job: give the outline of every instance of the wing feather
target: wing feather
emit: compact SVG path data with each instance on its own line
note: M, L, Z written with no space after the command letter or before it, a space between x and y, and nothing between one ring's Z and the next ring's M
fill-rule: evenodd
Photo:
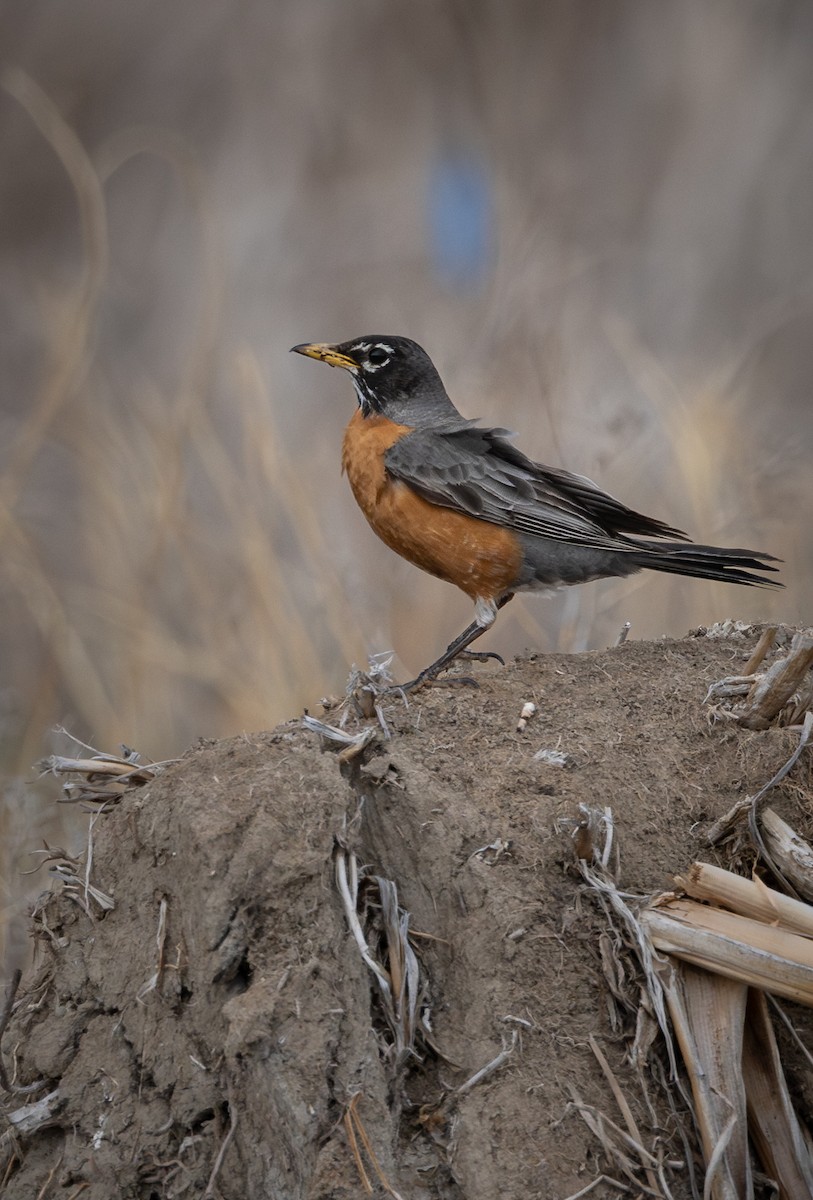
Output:
M629 544L626 535L688 540L683 532L628 508L586 478L533 462L507 441L507 431L500 429L481 429L462 422L453 426L416 430L402 438L386 452L386 470L430 502L527 534L606 550Z

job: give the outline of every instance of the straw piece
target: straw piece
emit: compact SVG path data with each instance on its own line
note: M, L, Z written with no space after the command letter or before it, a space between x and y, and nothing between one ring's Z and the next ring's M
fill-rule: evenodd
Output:
M740 1069L747 989L743 984L682 964L671 974L665 988L667 1001L691 1084L707 1172L705 1194L716 1200L739 1200L753 1195L747 1137L746 1104Z
M813 1007L813 942L794 933L689 900L674 900L660 907L650 907L641 914L641 924L656 949L713 972Z
M802 685L813 663L813 631L807 630L796 634L792 641L790 651L786 657L773 664L765 674L758 677L748 696L743 708L737 715L738 723L749 729L766 729L790 700L793 695Z
M743 670L743 675L748 676L753 675L762 663L767 654L773 647L778 629L778 626L768 626L764 630L752 654Z
M15 1132L22 1136L29 1136L50 1123L55 1112L61 1102L60 1094L58 1089L49 1093L37 1101L5 1114L7 1120Z
M782 1200L808 1200L813 1193L813 1156L810 1142L794 1111L781 1063L765 995L751 989L748 1001L742 1067L748 1109L749 1131L766 1172L778 1183Z
M799 895L809 901L813 902L813 848L805 841L771 808L766 808L761 817L762 835L772 859L780 868L784 877L789 880Z
M675 882L696 900L711 901L743 916L769 924L775 924L813 938L813 907L768 887L759 880L749 880L708 863L693 862L686 876L678 876Z

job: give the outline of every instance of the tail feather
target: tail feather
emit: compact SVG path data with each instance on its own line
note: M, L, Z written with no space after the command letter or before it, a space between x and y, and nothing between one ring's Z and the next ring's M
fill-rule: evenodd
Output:
M669 573L753 586L772 587L784 587L782 583L753 572L765 572L776 573L779 569L769 564L782 561L769 554L746 549L730 549L686 543L669 543L651 542L636 544L636 550L631 556L637 566Z

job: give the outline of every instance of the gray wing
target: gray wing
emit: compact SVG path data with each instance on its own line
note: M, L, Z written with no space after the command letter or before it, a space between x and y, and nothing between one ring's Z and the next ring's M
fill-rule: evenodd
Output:
M396 442L384 457L388 472L431 502L522 533L603 549L617 548L626 541L625 535L687 539L681 531L631 510L600 489L588 479L531 461L507 441L507 431L499 429L480 429L468 424L462 427L416 430Z

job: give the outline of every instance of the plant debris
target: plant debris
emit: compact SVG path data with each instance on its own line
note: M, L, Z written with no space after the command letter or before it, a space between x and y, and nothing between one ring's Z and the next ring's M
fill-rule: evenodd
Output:
M38 765L41 775L67 776L63 786L62 802L79 805L91 811L117 803L131 788L144 786L178 760L173 759L156 762L142 762L140 753L123 745L121 755L98 752L60 728L59 732L79 746L91 752L91 757L77 758L53 754L43 759Z
M648 912L685 930L687 904L713 922L736 920L767 932L770 956L784 943L809 945L794 902L752 838L750 815L779 871L795 860L801 876L813 837L813 765L799 725L752 732L731 721L709 723L701 703L710 681L748 666L763 630L733 636L626 645L594 654L529 656L501 671L479 670L480 692L435 689L384 704L388 742L377 719L333 708L321 727L291 721L276 730L199 746L109 807L80 818L81 851L66 837L50 838L35 859L58 870L34 907L35 958L12 1001L2 1039L6 1111L16 1113L47 1096L31 1132L5 1131L0 1177L16 1200L36 1200L45 1185L91 1200L140 1195L285 1195L426 1194L427 1200L630 1195L689 1200L742 1182L741 1097L744 1093L752 1156L762 1137L802 1181L806 1167L794 1129L810 1124L812 1009L767 998L776 1051L750 998L769 993L662 953L647 934ZM702 1138L691 1073L715 1080ZM712 849L708 831L743 798L748 809ZM568 770L545 768L532 758L538 745L568 750ZM525 736L514 730L527 697L546 696ZM755 1192L780 1168L765 1157L750 1163ZM767 669L792 640L781 630L762 660ZM750 1077L751 1030L767 1075ZM703 1062L714 1041L726 1052L719 1069ZM742 937L743 961L769 959ZM740 1075L728 1107L715 1097ZM693 992L692 971L703 976L710 993ZM697 1025L697 1013L712 1017L711 1036ZM731 908L744 885L748 908ZM711 947L716 930L693 931ZM758 1088L777 1095L770 1108Z

